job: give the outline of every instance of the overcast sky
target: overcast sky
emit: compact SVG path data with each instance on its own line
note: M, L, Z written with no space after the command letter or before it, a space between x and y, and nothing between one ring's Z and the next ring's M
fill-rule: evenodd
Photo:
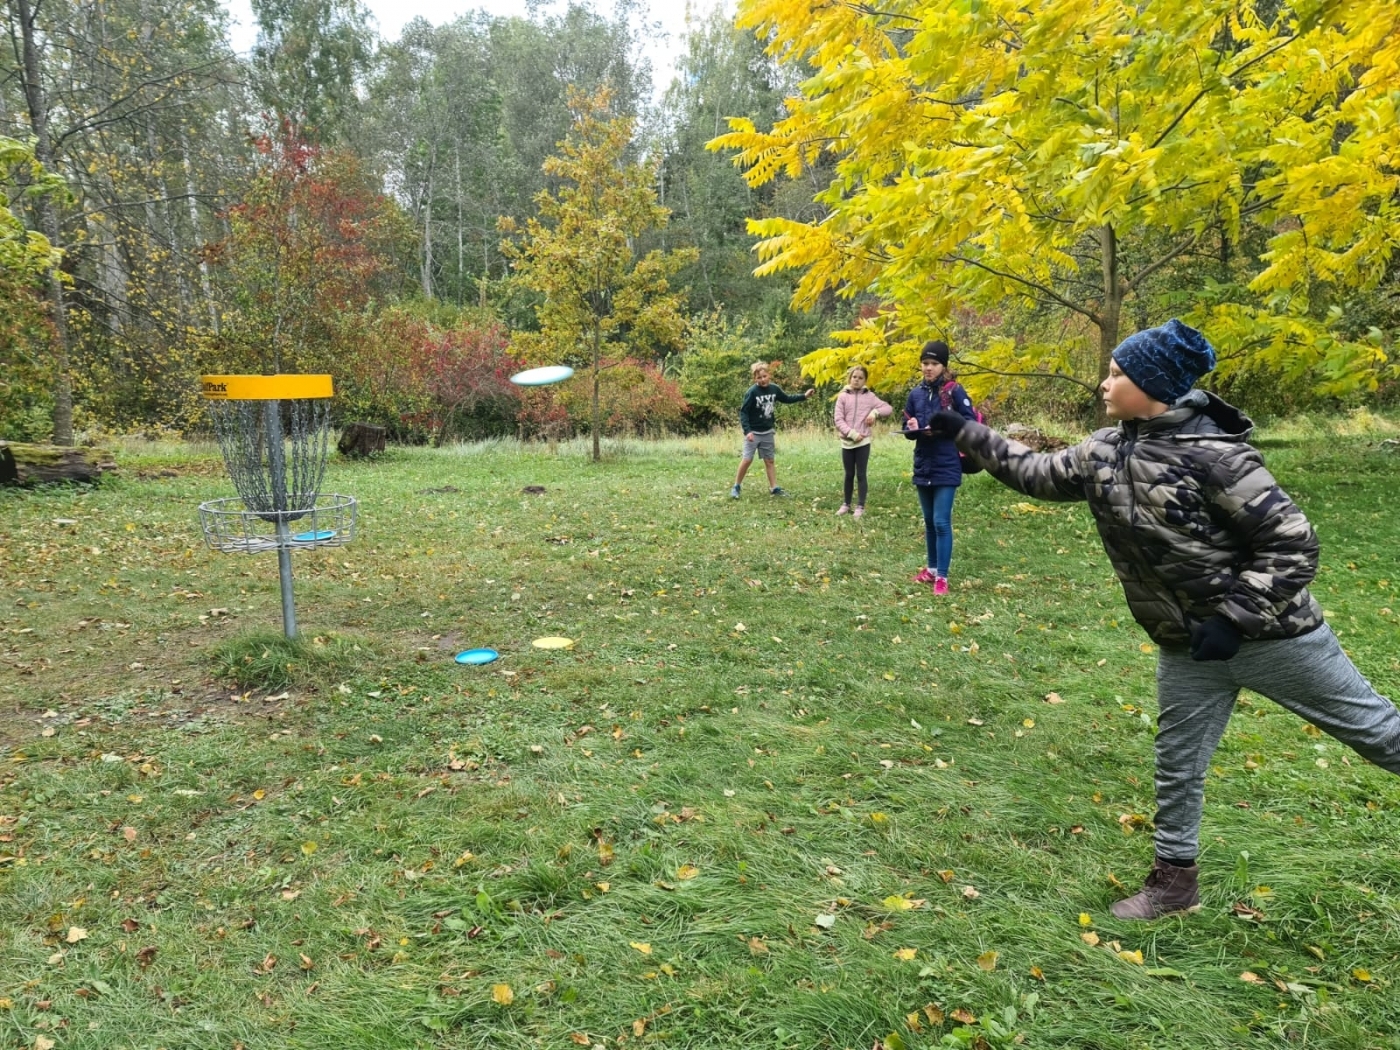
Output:
M651 63L654 89L658 96L670 82L676 59L682 51L682 40L688 16L698 21L717 7L733 14L735 0L650 0L647 22L660 22L663 32L642 34L643 51ZM499 16L527 14L524 0L364 0L376 22L380 36L387 40L397 40L405 23L416 17L422 17L435 25L441 25L471 11L480 10ZM232 18L230 37L235 52L247 53L254 42L256 31L248 0L223 0ZM540 3L545 13L561 13L568 8L567 0ZM598 3L584 3L610 18L612 10L611 3Z

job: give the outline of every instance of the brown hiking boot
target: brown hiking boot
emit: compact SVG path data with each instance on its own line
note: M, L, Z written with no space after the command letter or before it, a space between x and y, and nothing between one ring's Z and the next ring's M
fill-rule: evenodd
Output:
M1111 912L1117 918L1127 920L1150 920L1167 915L1198 912L1200 908L1198 892L1198 866L1178 867L1160 859L1156 859L1140 893L1111 905Z

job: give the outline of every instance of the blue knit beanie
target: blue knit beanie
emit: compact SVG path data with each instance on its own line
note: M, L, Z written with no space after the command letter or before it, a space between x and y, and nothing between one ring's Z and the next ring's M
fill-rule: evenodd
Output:
M1112 356L1124 374L1146 393L1157 401L1172 405L1192 389L1197 380L1215 367L1216 357L1213 348L1201 333L1173 318L1166 324L1138 332L1125 339L1113 352Z

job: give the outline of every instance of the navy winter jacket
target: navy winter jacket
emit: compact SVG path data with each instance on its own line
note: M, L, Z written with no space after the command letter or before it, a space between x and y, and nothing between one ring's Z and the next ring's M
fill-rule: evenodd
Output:
M963 473L957 446L950 438L922 436L906 432L906 437L915 442L913 466L913 483L918 486L957 486L962 483ZM922 380L908 395L904 412L905 424L911 418L917 420L919 428L925 428L932 417L944 407L940 388L946 384L932 384ZM949 409L957 412L969 420L975 420L975 412L970 398L960 384L951 381L946 383Z

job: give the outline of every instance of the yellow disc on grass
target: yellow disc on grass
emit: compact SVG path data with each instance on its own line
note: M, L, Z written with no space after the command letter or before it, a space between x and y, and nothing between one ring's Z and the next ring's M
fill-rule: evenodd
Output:
M575 643L573 639L556 636L551 636L535 639L532 644L536 648L551 650L572 648Z

